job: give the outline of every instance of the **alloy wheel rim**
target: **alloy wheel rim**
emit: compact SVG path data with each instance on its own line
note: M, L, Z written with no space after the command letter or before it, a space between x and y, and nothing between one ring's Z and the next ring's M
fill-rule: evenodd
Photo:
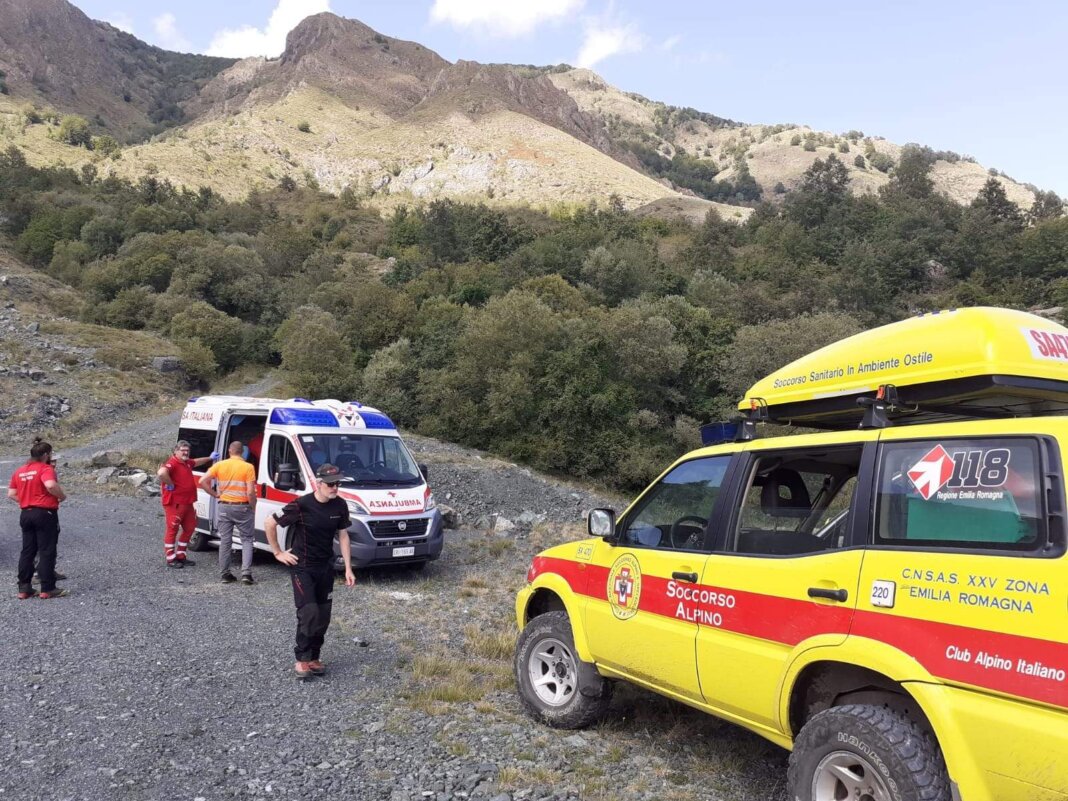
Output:
M811 795L814 801L891 801L892 797L884 777L866 757L850 751L835 751L825 756L818 764L813 775Z
M538 642L528 658L528 674L531 685L539 700L549 706L558 707L567 704L574 695L577 688L577 662L570 648L557 638L547 638Z

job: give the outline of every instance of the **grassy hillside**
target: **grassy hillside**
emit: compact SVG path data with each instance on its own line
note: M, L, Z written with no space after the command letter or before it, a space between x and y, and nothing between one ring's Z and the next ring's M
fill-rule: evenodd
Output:
M615 88L586 68L552 72L549 79L572 97L583 110L601 116L616 140L650 148L668 160L682 153L718 170L717 180L737 180L741 161L763 189L763 199L776 200L776 185L786 192L797 188L804 172L818 159L835 153L849 169L851 191L857 194L876 191L890 181L889 172L900 158L901 146L876 137L867 137L856 131L838 135L795 125L745 125L688 109L675 108ZM973 201L990 175L986 168L957 154L943 153L930 174L936 189L961 205ZM997 175L1008 197L1023 209L1029 208L1035 197L1030 187ZM855 163L860 155L864 166Z

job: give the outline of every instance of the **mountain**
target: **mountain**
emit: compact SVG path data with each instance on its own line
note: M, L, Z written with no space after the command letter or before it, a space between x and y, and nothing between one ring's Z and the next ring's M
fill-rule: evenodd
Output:
M196 95L206 82L236 60L175 53L152 47L106 23L94 21L65 0L0 0L0 67L10 88L22 97L65 112L78 113L93 121L97 128L115 135L121 141L139 138L185 119L180 104Z
M382 35L358 21L323 13L306 18L288 35L286 49L278 59L220 59L166 52L90 18L63 0L0 0L0 63L10 95L0 95L0 145L10 142L24 148L31 163L93 163L99 172L137 178L148 172L186 186L208 185L234 198L289 178L337 193L347 188L383 207L441 196L534 204L581 203L617 195L626 206L676 210L697 218L713 207L732 218L744 218L752 202L759 197L774 201L793 188L815 159L835 153L849 168L854 192L873 191L887 182L901 147L855 131L839 136L792 125L747 125L696 110L673 107L616 89L590 70L448 61L422 45ZM111 157L62 144L49 124L27 125L21 108L28 101L88 117L95 133L109 132L132 144ZM960 202L970 202L989 175L983 167L953 153L939 153L932 172L936 187ZM1025 208L1033 201L1032 189L1000 176L1010 198Z

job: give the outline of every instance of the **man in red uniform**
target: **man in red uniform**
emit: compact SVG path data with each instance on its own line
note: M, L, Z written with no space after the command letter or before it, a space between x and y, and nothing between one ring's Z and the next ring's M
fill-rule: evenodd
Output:
M214 461L217 454L190 460L190 443L179 439L174 448L172 457L157 470L161 486L161 498L165 516L164 548L167 567L181 568L195 564L186 558L186 550L196 526L195 504L197 497L197 485L191 469Z
M39 560L38 569L41 581L40 598L47 599L68 595L66 589L57 589L55 570L59 529L58 514L59 503L67 497L58 483L52 463L52 445L37 438L31 448L29 462L15 471L9 484L8 497L18 502L21 509L20 522L23 539L18 568L18 597L21 601L35 595L32 585L35 558Z

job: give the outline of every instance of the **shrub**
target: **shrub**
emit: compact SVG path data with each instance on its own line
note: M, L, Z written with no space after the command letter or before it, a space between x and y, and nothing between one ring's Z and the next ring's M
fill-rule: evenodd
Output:
M773 192L780 195L784 194L788 191L781 181L776 183L773 189Z
M800 134L795 134L791 137L790 142L790 146L800 146L802 142L802 138Z
M9 89L6 82L6 73L2 70L0 70L0 94L6 95L9 94Z
M279 182L280 189L286 192L292 192L296 190L297 186L296 182L289 174L283 175Z
M121 147L116 139L109 135L106 134L92 138L92 149L100 153L105 156L111 156L119 152Z
M42 123L43 119L40 110L36 107L32 105L25 105L22 110L22 116L26 123L31 125Z
M894 167L894 159L887 154L876 150L869 158L872 167L882 172L887 173Z
M297 130L303 133L311 133L311 128L310 123L306 121L300 121L297 125Z
M183 370L191 381L201 386L206 386L218 374L218 367L211 349L198 339L194 338L186 338L177 340L179 351L179 356Z
M58 134L58 140L74 146L83 146L92 150L92 139L88 122L82 117L75 115L68 115L62 118Z
M866 162L864 156L858 153L854 160L854 166L860 169L866 169Z
M842 153L846 153L850 152L850 147L848 141L842 140L838 145L838 150Z

